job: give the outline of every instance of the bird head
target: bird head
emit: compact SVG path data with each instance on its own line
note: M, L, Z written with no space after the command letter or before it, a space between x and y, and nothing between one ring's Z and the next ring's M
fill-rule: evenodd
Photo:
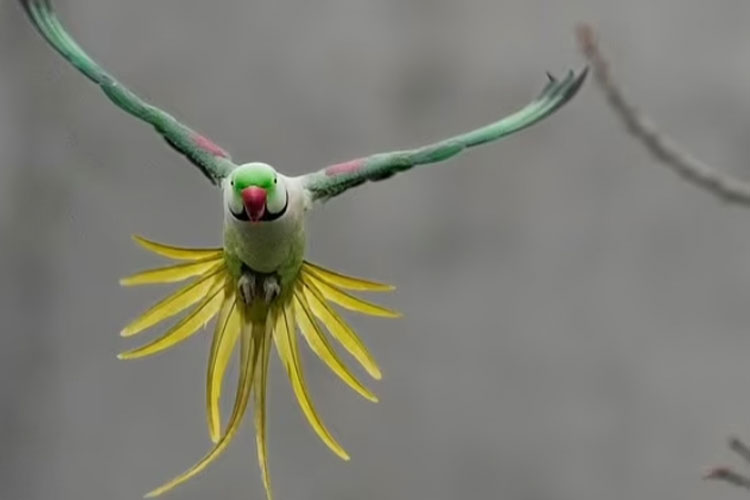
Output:
M279 175L271 165L256 162L242 165L231 172L228 179L226 190L226 196L229 209L234 217L238 219L255 223L263 221L270 221L283 215L287 205L287 192L283 176Z

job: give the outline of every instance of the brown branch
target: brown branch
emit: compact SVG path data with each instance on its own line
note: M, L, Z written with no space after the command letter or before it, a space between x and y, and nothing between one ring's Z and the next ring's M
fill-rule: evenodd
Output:
M704 477L705 479L722 481L738 487L750 490L750 478L735 471L729 467L723 466L711 469ZM729 439L729 448L742 458L750 466L750 448L742 441L739 438L733 437Z
M595 81L604 92L610 106L625 124L629 132L643 143L647 150L663 164L691 183L706 190L725 201L750 207L750 184L727 175L693 157L672 141L660 133L654 126L649 119L642 115L625 97L610 73L610 64L600 51L593 28L585 23L577 27L576 32L580 49L592 66Z
M750 465L750 448L742 441L736 437L730 437L729 442L729 448L741 457L742 457L747 464Z

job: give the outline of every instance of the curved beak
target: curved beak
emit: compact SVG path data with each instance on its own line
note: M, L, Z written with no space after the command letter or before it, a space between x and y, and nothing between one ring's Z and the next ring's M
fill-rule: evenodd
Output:
M246 212L251 222L257 222L262 218L265 213L266 205L266 199L267 195L265 190L255 186L244 188L241 192L242 197Z

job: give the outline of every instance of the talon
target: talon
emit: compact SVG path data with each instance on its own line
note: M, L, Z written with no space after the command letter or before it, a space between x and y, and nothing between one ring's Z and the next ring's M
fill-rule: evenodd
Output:
M252 273L246 272L239 277L238 283L239 293L243 301L246 305L250 305L255 297L255 286L256 282L255 277Z
M270 304L273 300L279 296L281 289L277 278L274 274L266 277L263 284L264 295L266 304Z

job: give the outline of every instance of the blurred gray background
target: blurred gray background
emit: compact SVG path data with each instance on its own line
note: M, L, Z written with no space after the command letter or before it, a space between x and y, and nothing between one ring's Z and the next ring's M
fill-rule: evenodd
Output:
M277 358L272 363L269 410L271 471L277 499L707 500L744 498L744 492L700 480L708 466L735 461L723 444L729 432L750 438L750 212L725 206L659 167L620 127L593 85L586 84L578 98L545 123L445 164L358 189L326 205L310 218L310 259L335 269L396 284L398 291L381 299L406 313L398 322L349 316L381 363L385 378L372 384L382 401L373 406L352 393L310 355L305 364L319 410L354 459L342 463L320 443L300 414ZM496 0L57 0L62 19L84 47L129 86L231 150L235 159L268 161L287 173L297 174L355 156L422 144L488 122L525 104L545 84L545 74L583 66L572 36L576 21L594 22L626 90L663 128L703 159L750 179L750 3L744 1L656 0L612 1ZM1 0L0 13L0 499L134 499L195 462L210 446L204 424L203 381L209 337L206 332L160 357L119 363L114 354L139 342L120 339L116 332L167 289L121 289L117 278L161 262L132 245L131 232L179 245L219 245L221 229L219 197L197 170L168 148L149 128L116 108L40 40L14 0ZM250 424L224 456L204 474L172 493L174 499L264 499Z

